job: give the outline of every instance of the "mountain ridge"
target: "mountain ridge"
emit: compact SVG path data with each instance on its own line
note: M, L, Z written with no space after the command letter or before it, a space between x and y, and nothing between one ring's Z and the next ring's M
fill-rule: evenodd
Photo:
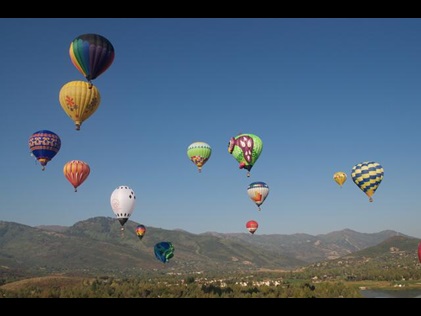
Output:
M13 222L0 221L0 275L16 274L31 275L42 275L48 273L73 273L86 275L113 274L133 275L156 271L166 272L173 271L238 271L262 269L295 269L320 261L337 259L379 244L394 236L402 236L411 239L415 238L392 230L387 230L376 233L360 233L350 229L315 235L299 233L290 235L276 234L263 235L244 233L225 233L209 232L196 234L181 230L168 230L149 226L141 241L134 231L138 223L129 220L122 231L120 224L110 217L94 217L76 223L68 227L53 225L30 226ZM171 241L175 248L174 256L167 264L163 264L155 258L153 250L154 244L161 241Z

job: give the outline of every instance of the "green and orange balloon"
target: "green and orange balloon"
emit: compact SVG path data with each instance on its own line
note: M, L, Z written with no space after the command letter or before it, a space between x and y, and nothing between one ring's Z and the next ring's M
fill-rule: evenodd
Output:
M187 155L190 160L196 165L199 172L199 174L202 170L202 169L205 164L209 159L210 158L212 153L212 149L210 145L204 142L195 142L191 144L190 144L187 149Z

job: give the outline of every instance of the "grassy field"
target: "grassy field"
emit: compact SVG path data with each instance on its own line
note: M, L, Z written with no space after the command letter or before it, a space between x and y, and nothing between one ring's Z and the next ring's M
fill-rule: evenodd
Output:
M25 288L29 286L33 287L36 286L42 288L68 287L76 286L85 284L91 280L85 277L80 277L56 275L51 275L49 276L30 278L18 281L5 284L0 287L0 289L11 291L18 291Z

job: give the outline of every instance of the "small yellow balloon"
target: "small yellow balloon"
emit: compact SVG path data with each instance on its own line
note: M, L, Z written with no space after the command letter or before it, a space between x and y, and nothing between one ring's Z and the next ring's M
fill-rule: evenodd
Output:
M342 187L345 182L347 178L347 175L343 172L340 171L335 173L334 174L333 178L336 183L341 187Z
M100 94L97 88L88 82L82 81L72 81L63 85L59 93L59 101L61 106L67 115L74 121L76 130L80 130L82 123L90 117L99 107L101 100Z

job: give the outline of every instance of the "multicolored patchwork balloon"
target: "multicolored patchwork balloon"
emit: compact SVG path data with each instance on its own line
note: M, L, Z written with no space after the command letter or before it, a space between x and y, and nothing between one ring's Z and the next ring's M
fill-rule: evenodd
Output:
M210 145L204 142L195 142L191 144L190 144L187 149L187 155L192 162L197 166L199 173L201 172L202 168L204 165L209 159L211 155L212 151L212 149Z
M257 136L253 134L241 134L231 138L228 144L228 151L239 163L239 168L248 170L247 177L250 177L250 172L255 163L258 159L261 153L263 148L263 144L261 139Z
M69 50L70 59L72 63L81 74L87 79L92 87L91 81L95 79L110 67L114 60L115 54L114 47L108 39L98 34L84 34L77 37L71 42Z
M384 175L384 169L379 163L370 161L371 162L364 162L356 164L352 169L351 176L354 183L369 197L369 202L374 202L372 197L378 188L383 179Z

